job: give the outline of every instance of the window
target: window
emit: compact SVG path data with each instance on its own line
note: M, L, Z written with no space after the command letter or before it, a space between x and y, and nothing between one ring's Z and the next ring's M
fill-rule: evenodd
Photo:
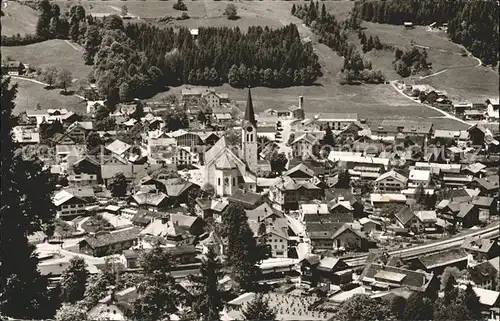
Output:
M221 180L222 179L218 178L218 186L222 185L221 184Z
M233 186L236 186L236 178L231 179L233 180Z

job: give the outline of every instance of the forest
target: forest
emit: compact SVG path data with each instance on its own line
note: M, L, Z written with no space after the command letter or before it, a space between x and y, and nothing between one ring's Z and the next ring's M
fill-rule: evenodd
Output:
M161 28L147 24L129 24L125 26L119 16L108 16L102 21L95 21L93 25L88 26L83 43L85 62L94 66L90 81L97 81L100 92L111 102L128 101L134 98L144 98L164 90L165 86L185 84L206 85L215 86L226 82L235 87L257 86L284 87L295 85L311 85L321 73L317 55L313 51L311 44L302 44L295 24L274 30L258 27L250 27L245 34L237 28L199 28L199 35L196 41L185 27L175 32L173 28Z
M351 15L366 21L401 25L407 21L417 25L428 25L435 22L439 24L448 23L447 33L452 41L464 45L475 56L479 58L486 64L496 65L499 57L499 11L497 1L461 0L454 1L442 0L400 0L386 1L377 0L373 1L356 2Z

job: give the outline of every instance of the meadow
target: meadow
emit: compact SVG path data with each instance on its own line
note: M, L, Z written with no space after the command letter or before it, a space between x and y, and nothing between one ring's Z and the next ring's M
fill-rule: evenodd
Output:
M9 36L15 35L19 33L21 35L27 34L31 34L35 32L36 25L38 18L38 13L30 7L16 3L18 2L9 1L7 5L2 5L2 11L4 15L1 18L1 31L2 35Z
M42 109L57 108L64 108L76 112L85 113L86 105L84 101L72 95L67 96L60 93L61 89L55 89L47 90L42 85L22 79L12 79L11 83L18 83L17 96L15 100L16 106L14 112L17 114L29 110L34 110L38 102L40 104Z

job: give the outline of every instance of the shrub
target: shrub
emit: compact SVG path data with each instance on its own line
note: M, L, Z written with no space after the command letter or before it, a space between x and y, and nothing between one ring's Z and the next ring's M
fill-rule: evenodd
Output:
M182 0L178 0L175 4L174 2L173 9L182 11L186 11L188 10L186 5Z

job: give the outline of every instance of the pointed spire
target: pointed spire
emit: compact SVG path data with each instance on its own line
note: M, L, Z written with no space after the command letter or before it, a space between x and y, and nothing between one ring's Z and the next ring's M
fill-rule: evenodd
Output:
M250 86L248 88L248 94L246 108L244 119L249 122L256 126L256 122L254 109L252 100Z

